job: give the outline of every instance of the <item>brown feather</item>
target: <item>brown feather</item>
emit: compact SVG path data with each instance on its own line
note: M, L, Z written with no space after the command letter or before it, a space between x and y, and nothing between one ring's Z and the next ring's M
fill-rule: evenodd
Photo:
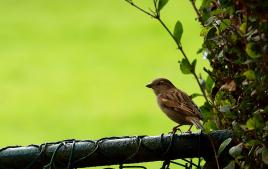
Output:
M183 125L189 125L193 124L194 125L198 128L203 129L203 127L201 123L200 122L201 118L201 114L198 108L189 96L184 92L178 89L168 80L163 78L160 78L155 80L151 83L146 86L153 89L155 94L156 94L158 103L163 112L171 119L177 123Z
M173 89L161 94L159 94L160 99L162 100L163 106L165 106L168 108L174 109L176 111L185 115L186 116L190 116L197 117L201 119L201 116L199 111L196 107L196 106L186 94L180 91L179 92L177 88ZM177 99L174 99L175 98Z

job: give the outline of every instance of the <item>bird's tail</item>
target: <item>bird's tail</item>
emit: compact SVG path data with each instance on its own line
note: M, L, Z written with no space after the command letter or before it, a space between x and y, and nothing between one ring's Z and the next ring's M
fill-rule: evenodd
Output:
M203 125L201 124L199 119L195 118L191 118L190 121L198 128L202 130L204 129Z

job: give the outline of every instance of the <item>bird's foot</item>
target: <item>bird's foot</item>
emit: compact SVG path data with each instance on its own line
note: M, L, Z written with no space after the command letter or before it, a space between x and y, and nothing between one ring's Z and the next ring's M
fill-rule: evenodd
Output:
M191 129L193 125L192 124L186 133L192 134L190 133L192 133Z
M177 126L173 127L172 132L168 132L171 134L176 134L177 130L178 131L181 133L183 132L179 129L180 125Z

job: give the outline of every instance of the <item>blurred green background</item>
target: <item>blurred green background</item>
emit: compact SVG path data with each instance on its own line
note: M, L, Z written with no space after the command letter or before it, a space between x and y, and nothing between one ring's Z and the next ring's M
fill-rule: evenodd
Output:
M156 77L168 77L175 85L188 93L199 92L199 89L192 75L187 76L180 74L178 60L182 57L176 49L175 44L164 30L161 25L151 18L141 13L122 0L23 0L0 0L0 121L0 131L1 135L0 146L37 144L73 138L78 139L96 139L109 136L138 135L158 135L169 132L175 123L165 117L158 107L153 92L144 86ZM184 31L182 42L186 52L191 59L198 57L198 70L208 63L195 53L201 45L203 39L199 36L200 26L195 20L195 14L188 0L179 1L171 0L162 12L162 16L171 30L178 19L183 23ZM140 1L139 2L147 9L151 1ZM200 105L203 99L195 99L196 103Z

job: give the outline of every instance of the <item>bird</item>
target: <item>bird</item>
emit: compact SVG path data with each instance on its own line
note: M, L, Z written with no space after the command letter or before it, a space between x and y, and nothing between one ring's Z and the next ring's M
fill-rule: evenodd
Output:
M191 132L191 129L194 124L198 129L199 129L203 130L203 126L200 121L202 118L201 113L197 106L187 94L181 90L175 87L168 79L164 78L158 78L154 80L151 83L146 85L146 87L151 88L154 92L156 96L158 104L161 110L172 120L178 124L178 125L173 128L173 132L174 134L177 130L182 131L178 128L183 125L190 125L190 127L187 132Z

